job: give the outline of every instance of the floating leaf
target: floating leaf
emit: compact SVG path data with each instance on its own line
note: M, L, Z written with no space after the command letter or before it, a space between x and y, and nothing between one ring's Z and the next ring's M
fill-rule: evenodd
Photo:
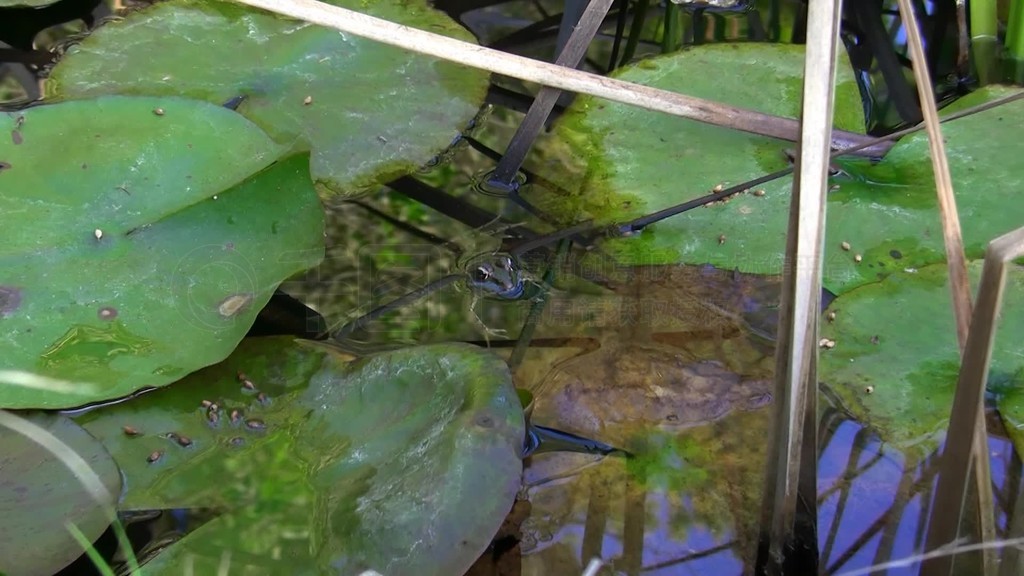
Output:
M56 0L0 0L0 8L37 8L47 6L58 1Z
M945 264L923 268L913 273L899 272L888 276L884 281L859 288L837 298L826 311L836 313L835 320L822 326L822 337L836 342L834 348L821 350L819 374L822 381L837 393L854 415L875 427L886 440L902 447L933 438L934 433L944 429L948 421L960 365L956 335ZM1009 278L1003 305L1005 311L999 324L989 380L991 389L1020 389L1024 384L1019 375L1024 367L1024 322L1020 321L1024 303L1024 269L1015 268ZM975 287L980 276L981 261L969 265Z
M785 167L786 143L590 98L580 98L556 129L556 135L573 143L578 154L587 158L588 174L580 197L554 194L530 199L543 207L569 218L593 217L606 222L619 222L703 196L720 184L727 187ZM838 188L829 193L824 266L824 285L837 295L902 269L942 262L944 247L924 132L905 138L876 166L863 161L836 162L840 172L831 180ZM639 264L685 262L758 273L778 273L782 267L792 182L791 176L759 187L764 192L739 194L726 203L693 210L657 223L635 237L613 241L606 247L622 262ZM789 117L798 117L803 61L803 47L747 44L707 46L642 62L618 74L618 78ZM1024 182L1024 173L1016 161L1017 127L1024 122L1024 102L1020 101L943 126L968 255L979 258L987 241L1024 223L1024 203L1015 201L1016 192ZM837 128L862 130L861 108L852 74L846 68L839 73L835 110ZM1009 88L992 87L961 100L963 107L1004 95Z
M108 526L121 486L119 470L103 445L68 418L53 414L36 413L18 415L54 436L85 461L98 477L111 497L109 501L97 501L61 458L41 445L36 437L27 436L5 427L0 428L0 507L0 572L11 576L53 574L72 562L84 552L65 525L72 524L90 541L95 541Z
M349 363L334 352L278 337L245 340L227 361L203 370L166 389L85 415L83 425L105 442L123 469L128 485L122 505L127 508L216 507L227 512L172 548L146 568L180 573L180 560L191 553L199 574L217 565L224 550L232 551L233 568L250 563L274 571L268 550L279 549L290 573L354 573L371 567L384 574L461 574L481 553L511 507L518 487L525 430L522 412L506 364L491 354L463 344L434 345L376 355ZM131 426L139 435L126 436L124 426Z
M418 167L447 146L478 110L487 88L487 74L322 27L283 18L247 6L217 1L171 0L129 15L125 20L105 25L69 51L53 71L47 93L64 98L79 98L103 94L182 95L219 103L244 95L238 111L261 126L279 142L312 152L311 167L314 180L339 193L352 194ZM416 0L366 1L344 0L333 3L406 25L471 41L471 36L448 17Z
M9 219L0 233L0 347L6 367L99 385L98 390L75 395L0 385L0 406L58 408L122 396L144 387L165 385L196 369L221 360L230 353L281 280L316 263L322 255L323 213L300 155L286 160L232 188L240 180L271 162L279 151L255 126L229 110L200 102L172 99L111 97L28 109L21 113L0 115L0 133L20 136L0 139L0 158L7 167L0 172L0 209Z
M581 96L559 122L554 135L572 143L587 163L588 173L581 197L539 198L535 201L559 211L581 211L604 222L622 221L703 196L721 183L726 186L786 167L785 149L792 144L621 104ZM801 46L754 44L715 44L638 62L614 73L619 79L791 118L798 118L805 52ZM625 263L640 264L690 262L705 263L704 251L722 252L718 261L745 253L743 242L718 244L719 231L714 231L706 247L692 223L681 223L685 217L674 217L654 227L655 233L649 241L633 239L613 245ZM840 67L835 110L837 128L863 130L858 92L850 68ZM775 233L765 235L780 223L762 222L747 233L780 253L784 244ZM788 192L789 180L781 180L769 186L772 195ZM683 233L687 243L676 245Z

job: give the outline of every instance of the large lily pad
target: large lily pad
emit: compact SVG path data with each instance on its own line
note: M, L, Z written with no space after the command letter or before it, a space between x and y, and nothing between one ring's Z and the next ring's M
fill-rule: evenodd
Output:
M219 103L238 96L246 96L238 111L261 126L279 142L310 151L313 180L339 193L352 194L419 166L446 147L478 110L487 87L487 74L303 22L285 19L247 6L218 1L172 0L129 15L125 20L105 25L67 53L54 70L47 93L62 98L79 98L103 94L182 95ZM449 18L418 0L377 1L339 0L335 4L403 24L471 41L470 35Z
M933 265L914 272L896 272L881 282L859 288L836 299L827 310L836 313L835 321L822 326L822 336L837 342L834 348L820 351L820 379L840 396L857 417L874 426L885 439L897 445L908 446L934 437L948 421L960 365L945 265ZM1024 309L1024 268L1012 269L1004 297L1004 313L999 325L989 381L990 389L1002 391L1024 388L1024 323L1020 312ZM981 261L969 266L975 286L980 275Z
M120 473L112 458L101 443L68 418L53 414L34 413L18 415L49 433L80 457L99 478L110 496L109 500L98 502L61 458L40 444L38 439L0 426L0 471L0 572L10 576L49 574L57 572L84 552L65 525L72 524L90 541L94 541L108 526L121 485Z
M254 125L230 111L201 102L167 99L113 97L29 109L19 114L0 115L0 132L18 136L1 139L0 210L9 218L0 234L0 347L6 366L99 386L77 395L0 385L0 406L55 408L122 396L147 386L161 386L228 356L281 280L316 263L322 256L323 213L301 156L293 157L231 188L246 176L268 164L279 151Z
M46 6L54 3L58 0L0 0L0 8L22 8L26 7L31 8L36 8Z
M582 97L559 125L556 136L569 140L587 160L588 172L580 197L550 194L534 201L568 217L594 217L604 222L622 221L702 196L719 184L733 185L786 166L782 150L793 145L616 104ZM832 180L839 187L829 195L824 283L835 294L875 281L894 271L943 261L944 251L925 134L905 138L877 165L856 161L836 163L844 171ZM621 261L631 263L707 263L754 273L777 273L782 267L792 182L788 177L763 186L764 195L740 194L727 203L698 209L656 224L637 237L611 242L609 248ZM802 47L749 44L708 46L643 62L619 74L619 78L780 115L798 118L803 58ZM1018 102L943 126L968 255L979 258L987 241L1024 223L1024 203L1015 201L1016 191L1024 181L1024 172L1016 161L1017 127L1024 122L1024 102ZM852 74L844 66L839 73L835 110L835 126L853 131L862 130L861 108ZM962 107L1006 94L1007 88L993 87L963 99Z
M586 162L587 174L580 197L536 198L538 202L560 212L583 211L582 215L606 222L622 221L708 194L718 184L734 184L787 166L784 151L791 144L590 97L580 97L561 119L554 132L556 137L569 142ZM786 117L799 117L804 54L803 46L748 43L707 45L670 55L648 59L615 71L615 78ZM632 241L619 247L623 261L634 264L677 263L681 255L689 263L692 252L702 246L687 243L683 252L671 245L690 225L677 224L682 218L677 217L656 226L652 243ZM838 74L835 119L837 127L854 131L863 131L862 110L852 70L841 60ZM731 255L743 252L729 241L721 247ZM788 190L788 182L778 181L771 189ZM758 228L749 235L763 237L763 231ZM653 257L640 250L658 250ZM717 248L718 231L712 237Z
M179 558L190 557L200 574L217 565L223 553L232 554L234 572L241 563L273 572L270 551L277 548L290 573L357 573L369 567L386 574L461 574L486 547L513 502L519 483L524 432L523 414L506 366L499 358L468 345L451 344L414 348L379 355L349 363L335 352L279 337L245 340L227 361L195 373L176 384L138 399L86 415L82 425L104 441L124 471L127 487L123 502L125 508L214 507L227 512L169 550L169 556L149 566L180 572ZM215 419L203 400L218 404ZM125 435L123 426L132 426L139 435Z

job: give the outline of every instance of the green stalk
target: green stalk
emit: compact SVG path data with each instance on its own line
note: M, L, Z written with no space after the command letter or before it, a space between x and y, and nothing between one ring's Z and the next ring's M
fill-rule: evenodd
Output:
M115 576L113 569L107 564L101 554L97 551L93 545L78 528L77 526L69 522L65 526L72 536L83 549L88 558L93 562L95 568L103 576Z
M727 31L726 29L727 21L725 17L719 14L710 14L713 22L713 31L715 42L723 42L727 40Z
M623 56L619 63L619 66L624 65L634 57L639 40L642 33L645 17L649 6L650 0L637 0L626 46L623 52Z
M1009 17L1007 22L1006 45L1006 59L1005 66L1009 73L1010 80L1019 84L1024 82L1024 0L1012 0Z
M771 5L769 9L769 20L767 28L768 37L769 41L778 42L782 38L781 15L781 8L779 0L771 0Z
M998 80L998 66L999 62L997 0L973 0L968 4L970 11L971 41L974 67L982 84L988 84ZM1014 4L1020 4L1019 0Z
M676 49L679 24L679 13L678 6L674 3L670 1L667 5L665 10L662 43L662 54L671 52Z
M704 9L694 9L692 18L693 34L693 45L699 45L704 44L706 40L707 30L707 23Z

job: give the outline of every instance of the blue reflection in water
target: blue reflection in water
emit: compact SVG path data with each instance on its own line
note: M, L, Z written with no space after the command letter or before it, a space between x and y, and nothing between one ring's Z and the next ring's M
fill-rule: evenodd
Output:
M533 517L524 524L523 574L579 574L593 556L599 556L623 574L676 575L741 575L752 558L757 531L730 521L710 526L705 501L703 517L694 501L707 496L699 493L689 494L649 480L646 490L631 483L621 458L600 460L592 456L572 455L571 472L556 473L549 458L559 454L543 454L529 463L525 476L534 510ZM823 416L830 422L823 432L818 467L818 542L824 574L839 574L913 556L922 552L938 471L937 453L902 453L883 444L873 432L831 408ZM1023 469L1008 439L989 435L993 480L997 494L997 533L1005 538ZM744 501L737 499L717 509L721 517L742 518L735 508ZM918 574L918 564L876 572L890 576ZM681 462L676 473L685 474L688 463ZM758 518L759 511L750 509L748 517Z

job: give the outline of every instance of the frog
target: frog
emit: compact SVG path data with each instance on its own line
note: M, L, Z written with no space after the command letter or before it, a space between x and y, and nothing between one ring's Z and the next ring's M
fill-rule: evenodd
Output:
M474 292L499 298L512 300L522 298L526 291L528 276L510 255L502 253L497 253L471 263L467 268L467 283Z
M521 267L512 254L497 252L473 259L466 267L465 282L473 294L470 306L471 320L484 335L485 342L489 345L491 336L506 336L506 330L489 328L476 312L477 305L481 297L509 300L517 300L532 299L540 293L542 286Z

